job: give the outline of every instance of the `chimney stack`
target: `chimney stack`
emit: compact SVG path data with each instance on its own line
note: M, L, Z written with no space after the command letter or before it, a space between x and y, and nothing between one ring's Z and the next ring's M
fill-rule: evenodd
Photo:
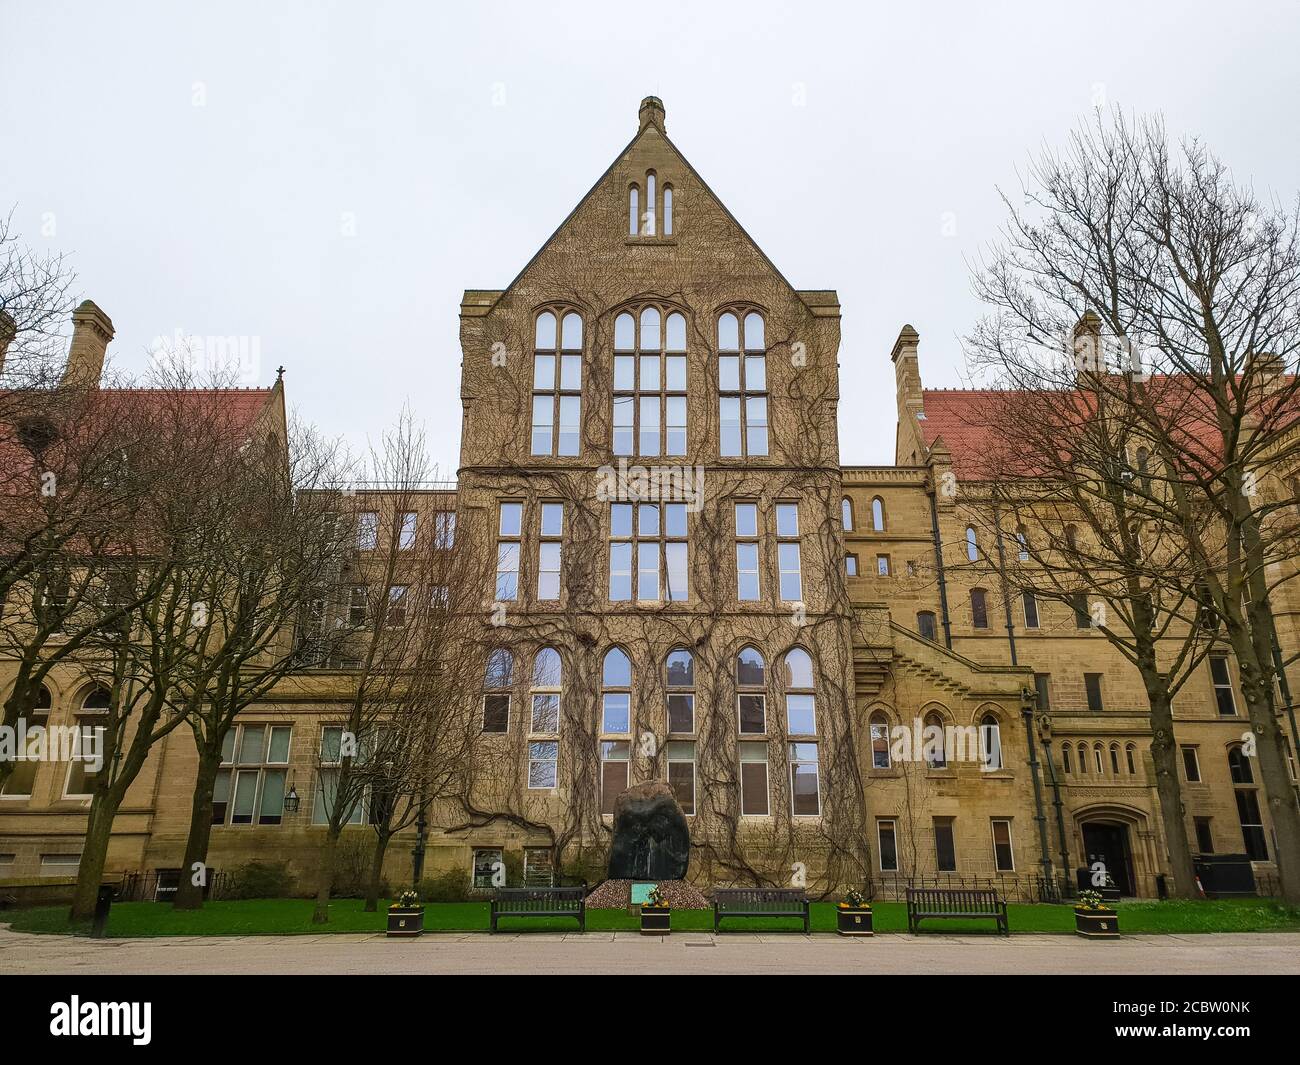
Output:
M74 330L62 384L67 387L82 388L97 388L100 382L107 346L114 336L114 329L111 320L96 304L89 300L84 300L73 313Z
M16 325L12 316L6 311L0 309L0 374L3 374L8 349L16 334Z

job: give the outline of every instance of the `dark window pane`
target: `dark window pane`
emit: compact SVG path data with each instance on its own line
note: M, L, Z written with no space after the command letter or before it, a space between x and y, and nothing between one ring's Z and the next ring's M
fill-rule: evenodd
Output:
M483 732L488 733L503 733L507 731L508 725L510 696L506 695L486 695L484 699L484 709Z
M942 819L936 818L934 824L937 868L941 872L956 872L956 862L952 820L946 818Z

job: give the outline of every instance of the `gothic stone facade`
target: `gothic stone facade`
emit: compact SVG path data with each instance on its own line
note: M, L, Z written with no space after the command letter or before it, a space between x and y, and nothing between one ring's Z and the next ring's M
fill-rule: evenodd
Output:
M692 833L692 878L703 884L807 881L811 888L932 876L996 877L1030 895L1047 859L1059 870L1100 858L1128 892L1152 896L1168 863L1146 749L1149 739L1140 678L1101 637L1050 604L1031 619L992 601L975 617L970 590L991 583L966 556L964 505L936 488L960 457L960 392L922 390L915 331L905 326L892 353L898 401L898 448L890 466L842 466L837 443L839 304L835 292L793 289L668 138L661 102L643 101L636 135L539 252L505 289L466 291L461 307L462 448L456 493L429 493L428 511L456 508L457 536L474 538L496 557L496 582L484 590L483 614L502 646L483 692L484 737L516 770L484 783L484 803L512 815L469 830L432 833L427 871L486 869L499 856L539 873L558 843L589 876L608 842L613 798L630 783L666 778L686 810ZM227 870L252 859L287 860L308 885L315 874L321 734L337 717L342 673L321 669L294 679L244 716L223 781L209 864ZM1212 667L1176 701L1178 739L1186 748L1186 826L1196 851L1251 852L1266 873L1272 846L1253 786L1229 775L1229 751L1247 726L1232 700L1232 662L1225 662L1229 695ZM75 865L85 806L67 765L41 764L0 797L0 878L66 875ZM187 831L195 748L181 728L157 748L119 815L108 867L126 871L177 867ZM51 683L51 723L81 715L86 683L69 667ZM922 749L926 724L975 743L940 756ZM405 836L389 850L389 878L401 883L410 868ZM298 812L285 812L281 797L290 786L303 797Z

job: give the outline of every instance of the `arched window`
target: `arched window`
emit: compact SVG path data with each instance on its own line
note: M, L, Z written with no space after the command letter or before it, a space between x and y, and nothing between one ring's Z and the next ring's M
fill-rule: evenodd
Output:
M980 726L980 741L981 757L984 768L991 770L1002 769L1003 763L1000 736L1000 726L996 716L990 713L983 716Z
M510 689L513 683L514 659L509 650L497 649L489 655L485 672L484 687L482 732L487 733L504 733L508 731L510 704Z
M765 662L763 656L754 648L746 647L738 654L736 662L736 681L738 696L739 731L743 734L762 734L766 733L765 688Z
M965 544L968 561L974 562L978 560L979 555L977 535L973 526L968 526L965 532Z
M936 615L930 611L920 611L917 615L917 626L918 632L923 638L933 642L937 642Z
M0 794L17 797L31 795L38 763L41 757L41 750L45 744L45 731L48 726L52 703L51 693L43 684L39 689L33 706L25 717L26 741L24 750L18 753L26 755L16 760L12 772L0 790Z
M1248 785L1253 784L1253 773L1249 760L1245 755L1241 746L1232 746L1228 752L1228 761L1231 780L1234 785Z
M89 759L95 751L103 751L104 720L111 705L111 692L106 688L98 685L85 695L75 716L77 731L74 738L73 756L69 764L64 793L65 797L83 797L92 795L98 771Z
M1250 761L1240 745L1229 748L1228 761L1246 854L1253 861L1268 861L1269 856L1257 791L1255 787Z
M1072 774L1071 757L1071 746L1068 742L1062 745L1062 758L1063 774Z
M872 764L874 769L889 769L891 764L890 757L890 740L888 720L882 712L878 711L870 716L869 725L872 753Z
M935 710L925 715L922 738L923 744L923 753L927 766L932 769L941 769L946 767L944 718Z
M693 733L695 729L694 708L694 677L693 658L689 650L677 649L669 653L666 660L666 682L668 690L668 730L673 733Z
M674 191L671 185L665 183L663 193L663 218L664 220L663 231L664 236L669 236L673 235L673 223Z
M657 198L656 191L656 173L652 170L647 172L646 181L646 205L642 230L643 235L653 236L656 232Z
M885 530L885 511L883 499L878 496L873 498L871 503L872 515L872 523L873 531L880 532Z
M817 733L816 722L814 684L812 661L808 653L801 648L793 648L784 657L784 676L788 734L792 736L813 736Z
M531 691L532 701L530 729L532 733L553 734L559 732L562 667L560 656L555 649L546 646L538 652L534 659Z
M1029 560L1030 556L1027 534L1023 526L1019 526L1016 531L1017 549L1017 556L1019 561L1024 562Z
M613 647L604 656L602 671L602 734L629 735L631 731L630 700L632 677L630 661L621 648Z
M841 499L841 510L842 526L844 531L853 531L854 526L852 501L847 497Z
M1078 551L1078 532L1077 527L1073 524L1065 525L1064 534L1066 545L1069 551L1073 553Z
M1111 771L1114 776L1118 777L1121 773L1119 755L1120 750L1118 743L1112 743L1109 750Z
M768 422L764 323L761 315L753 311L745 315L743 348L741 343L739 321L736 314L728 312L720 316L718 323L720 418L720 455L724 457L762 456L768 455Z
M630 313L619 314L615 324L613 415L613 451L614 455L681 456L686 454L687 367L686 356L686 321L681 313L670 310L661 330L662 311L657 307L647 306L640 311L639 325Z
M629 236L639 236L640 222L639 189L635 183L630 186L629 195Z
M1125 748L1127 771L1130 776L1136 776L1136 748L1134 744L1128 743Z
M630 736L632 729L630 706L632 675L630 660L620 648L610 648L604 657L602 669L602 734L614 736ZM630 759L630 743L628 739L602 739L599 743L600 767L600 798L602 814L613 814L617 799L629 785Z
M1101 743L1095 743L1093 749L1095 771L1098 776L1104 776L1103 751Z
M557 345L556 315L549 310L538 315L536 323L532 402L531 454L536 455L579 455L580 442L583 329L582 317L571 311L564 314Z
M973 627L979 629L988 629L987 591L982 588L973 588L970 592L970 597Z

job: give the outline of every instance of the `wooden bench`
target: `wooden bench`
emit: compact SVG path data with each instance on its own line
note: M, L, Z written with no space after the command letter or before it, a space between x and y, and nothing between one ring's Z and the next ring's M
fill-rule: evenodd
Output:
M921 889L907 888L906 901L909 933L917 933L922 919L991 919L996 921L1000 933L1009 934L1006 904L994 890L958 889Z
M580 932L585 932L585 886L566 887L497 888L491 901L490 916L490 932L498 932L498 919L504 917L538 918L563 917L577 918Z
M714 932L720 931L720 922L725 917L763 918L780 917L795 917L802 921L805 935L810 931L810 918L809 903L803 889L715 888L713 894Z

